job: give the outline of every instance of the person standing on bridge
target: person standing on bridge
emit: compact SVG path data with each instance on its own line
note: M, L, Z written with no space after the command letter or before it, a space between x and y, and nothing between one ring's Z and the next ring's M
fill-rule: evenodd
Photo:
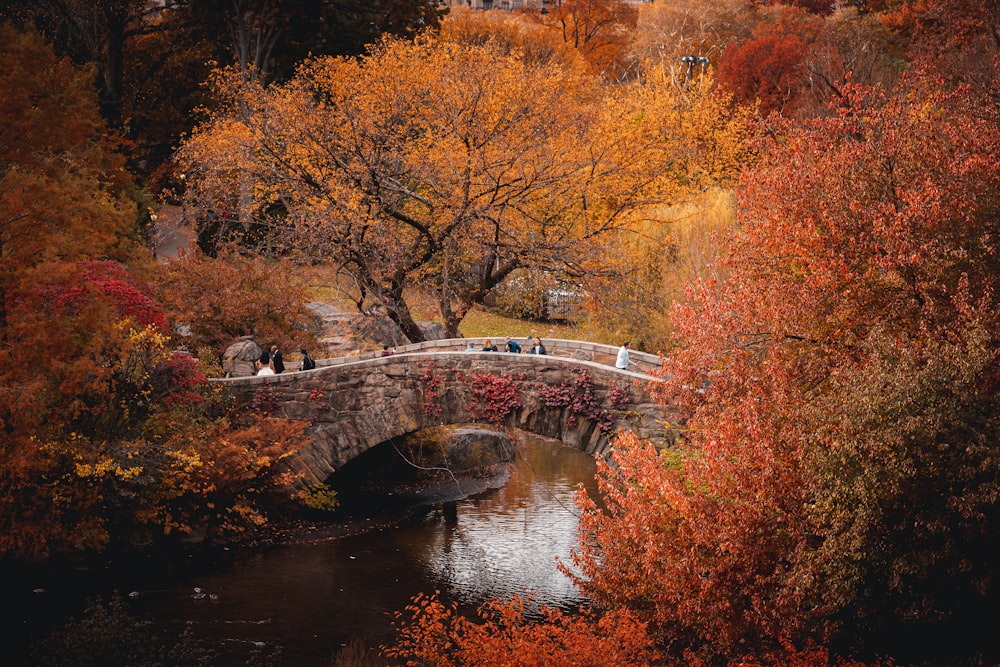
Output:
M510 353L521 354L521 346L509 336L505 337L504 352Z
M300 368L302 371L315 369L316 365L315 361L311 358L305 348L301 348L300 351L303 356Z
M486 352L497 352L498 350L497 346L492 344L492 342L490 339L486 339L483 344L481 351Z
M546 348L540 339L541 338L535 337L533 343L533 345L527 354L546 355L547 353Z
M631 360L629 352L630 345L630 341L625 341L619 349L615 365L619 370L627 370L630 365L637 365L637 362Z
M271 345L271 364L275 374L281 374L285 369L282 354L277 345Z

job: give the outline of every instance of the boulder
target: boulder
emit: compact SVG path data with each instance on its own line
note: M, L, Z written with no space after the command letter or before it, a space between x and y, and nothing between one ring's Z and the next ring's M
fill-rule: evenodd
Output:
M403 346L410 342L396 323L387 316L381 313L375 313L364 315L360 315L351 320L350 325L357 340L369 340L393 347ZM445 329L442 324L434 322L416 322L426 340L441 340L447 338Z
M514 447L506 433L480 424L463 424L431 427L405 437L400 445L400 450L407 451L424 467L444 467L455 473L468 473L499 464L511 463L514 458Z
M256 363L263 351L260 345L255 342L252 336L242 336L238 341L226 349L223 355L223 371L225 377L233 377L252 376L256 374Z

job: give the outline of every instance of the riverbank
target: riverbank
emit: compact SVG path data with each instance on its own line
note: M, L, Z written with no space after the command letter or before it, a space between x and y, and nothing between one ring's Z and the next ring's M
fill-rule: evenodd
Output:
M418 485L399 483L376 488L366 487L363 498L354 497L347 512L319 513L304 512L298 516L285 516L272 519L269 525L244 541L231 542L229 547L251 550L289 544L296 544L344 538L375 530L395 527L418 516L436 506L463 500L503 487L510 478L512 465L508 463L500 463L458 473L440 472ZM379 495L397 500L391 503L381 503L378 511L365 515L361 510L365 505L365 498Z

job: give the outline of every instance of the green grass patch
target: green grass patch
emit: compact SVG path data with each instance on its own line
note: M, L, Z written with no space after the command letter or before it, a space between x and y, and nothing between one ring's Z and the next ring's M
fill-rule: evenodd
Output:
M573 325L558 323L536 322L507 317L479 309L473 309L467 315L459 327L460 334L467 338L483 338L488 337L501 340L505 336L510 336L523 344L523 340L530 336L536 336L541 338L578 339L577 328Z

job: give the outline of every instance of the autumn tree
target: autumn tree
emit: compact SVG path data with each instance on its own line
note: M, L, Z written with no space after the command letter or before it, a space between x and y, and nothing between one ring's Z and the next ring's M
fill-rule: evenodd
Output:
M0 117L6 131L0 133L0 337L8 355L0 372L0 559L32 559L100 549L113 540L147 543L168 533L203 531L212 534L237 530L262 519L258 501L288 486L280 461L296 448L301 427L257 411L227 411L227 404L214 400L193 358L169 348L169 324L146 279L156 270L135 231L130 206L118 197L121 163L108 148L88 72L55 57L38 36L2 26L0 36L7 48L8 66L0 75Z
M737 101L747 104L758 103L761 115L777 112L787 116L794 115L801 104L802 91L810 82L805 63L808 53L817 43L823 19L794 8L781 5L758 12L758 22L748 39L729 45L720 57L718 64L718 83L734 95Z
M308 285L295 274L293 264L243 255L227 248L213 259L201 253L188 253L170 261L165 270L159 291L160 299L174 321L186 323L189 333L186 342L195 349L209 348L216 355L221 355L225 348L241 336L252 335L262 343L278 344L284 350L316 347L317 317L304 306L309 300L307 292Z
M134 36L146 32L148 20L159 11L153 4L142 0L45 0L26 2L19 0L12 0L7 8L8 20L16 20L24 26L33 25L43 33L60 54L68 56L79 64L94 64L99 74L99 97L104 117L116 128L121 122L126 43Z
M664 643L717 660L735 660L753 649L760 659L781 663L789 647L819 645L893 654L905 660L928 656L936 642L950 645L949 655L980 651L996 655L985 626L997 573L988 545L998 539L996 398L997 260L995 240L998 129L972 115L976 102L967 91L950 96L918 94L919 84L885 98L878 90L851 88L843 112L782 136L765 164L747 174L740 189L741 221L727 249L725 282L694 284L696 301L676 314L680 346L664 366L665 400L683 411L684 447L661 453L632 439L618 440L612 466L603 467L604 509L584 500L586 534L577 559L585 592L602 605L634 609ZM961 647L944 638L962 635Z
M706 3L695 0L670 0L640 5L634 39L630 48L631 57L641 63L654 63L659 65L680 64L682 57L691 55L708 57L712 63L716 63L729 44L740 42L747 38L758 19L751 5L742 0L726 0L719 2Z
M295 246L312 258L324 258L351 275L358 285L361 299L379 303L412 341L423 339L405 301L404 288L420 284L434 291L447 330L452 336L468 310L515 269L531 265L563 266L581 263L592 250L592 240L625 222L627 213L654 194L646 191L665 172L656 168L667 156L662 149L642 155L634 140L644 133L642 146L650 148L652 132L641 122L630 127L607 111L595 118L590 84L557 68L534 66L488 46L459 45L428 38L414 44L387 40L362 60L318 59L307 64L289 85L266 89L229 87L235 112L218 116L187 143L180 156L197 189L191 193L203 207L235 207L233 181L237 168L253 172L257 214L265 219L270 209L276 229L290 229ZM248 155L248 162L234 166L232 155Z
M484 667L500 664L528 667L541 664L558 667L617 664L638 666L656 664L661 657L646 633L644 624L628 611L599 616L590 612L570 614L554 609L543 609L541 619L528 620L525 615L530 600L521 597L488 603L480 608L477 622L459 614L455 605L447 606L435 596L418 595L404 612L396 613L397 639L393 645L383 649L385 655L408 665L429 664L445 667Z
M131 218L110 195L92 196L103 180L119 183L121 164L101 135L102 127L87 73L74 68L67 60L57 60L37 35L19 32L9 25L0 27L7 50L7 64L0 76L5 95L0 108L4 127L17 129L0 134L0 264L0 340L9 346L8 315L11 305L11 290L18 288L26 271L49 261L72 260L100 256L126 260L134 250L125 240L131 231Z
M516 12L477 11L457 6L450 9L449 13L442 21L439 34L442 40L474 45L489 44L507 54L519 54L528 64L542 66L556 66L569 71L586 68L586 63L579 51L573 48L547 27Z
M906 45L906 58L919 66L927 68L941 79L941 83L948 86L965 85L986 91L994 109L1000 93L997 72L997 27L1000 22L1000 9L994 1L983 2L964 0L949 0L940 2L910 1L892 3L892 7L884 13L883 21L900 34L900 38Z
M902 39L889 28L881 15L861 12L854 8L843 8L835 11L825 19L823 29L809 48L803 63L810 83L803 91L800 107L806 115L822 115L827 112L831 102L840 103L846 82L889 89L894 86L901 72L900 67L903 62Z
M640 171L649 169L653 178L648 187L649 205L641 208L626 228L608 236L586 280L587 329L601 340L632 340L638 349L665 350L669 348L670 326L667 317L672 302L685 299L683 287L675 278L679 270L691 270L690 262L699 263L705 272L715 253L709 232L731 224L734 209L727 194L735 184L742 169L756 159L751 140L755 131L747 108L734 107L731 97L714 89L710 72L690 85L669 65L650 66L638 79L623 86L615 103L605 105L610 124L620 136L626 136L642 162L636 166Z
M630 35L636 24L637 10L632 4L618 0L562 0L550 7L547 13L539 15L539 20L557 33L564 43L579 51L595 73L612 80L619 80L629 68L626 59Z

